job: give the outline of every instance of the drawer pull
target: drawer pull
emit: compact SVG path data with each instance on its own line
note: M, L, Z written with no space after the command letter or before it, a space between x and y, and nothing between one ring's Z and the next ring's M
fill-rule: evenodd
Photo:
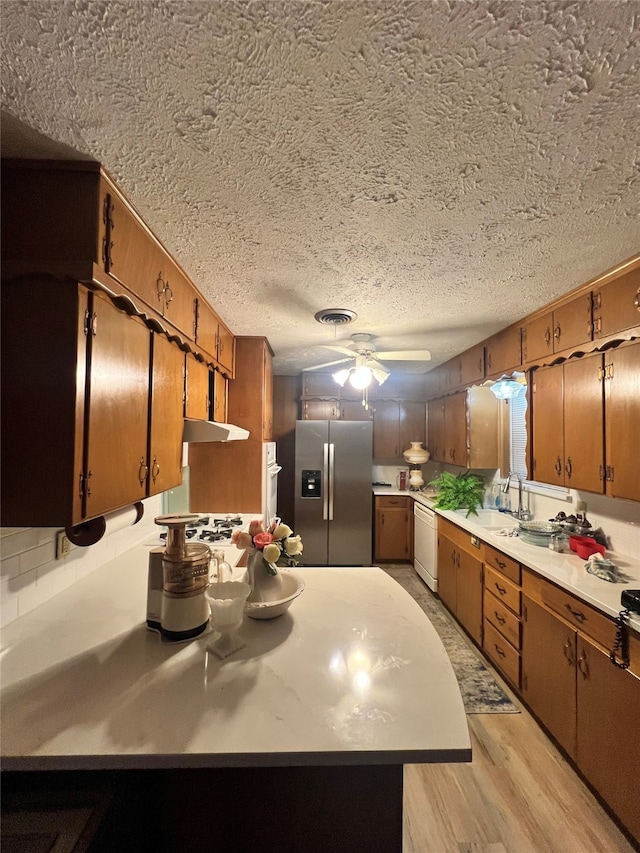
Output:
M581 612L573 610L569 604L565 604L565 607L573 617L575 619L581 624L585 622L587 617Z
M495 587L501 595L505 595L507 591L506 588L501 587L496 581L494 584Z
M498 559L496 559L496 564L502 569L504 569L505 568L507 564L504 562Z
M500 614L496 611L494 611L495 616L497 621L502 625L504 625L506 621L506 619Z
M494 647L498 655L503 658L505 657L505 652L496 644L494 644Z

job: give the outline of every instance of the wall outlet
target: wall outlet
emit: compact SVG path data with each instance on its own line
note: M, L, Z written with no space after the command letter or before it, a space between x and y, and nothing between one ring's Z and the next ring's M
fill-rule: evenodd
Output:
M59 531L56 536L56 553L55 557L57 561L64 558L71 552L71 543L64 531Z

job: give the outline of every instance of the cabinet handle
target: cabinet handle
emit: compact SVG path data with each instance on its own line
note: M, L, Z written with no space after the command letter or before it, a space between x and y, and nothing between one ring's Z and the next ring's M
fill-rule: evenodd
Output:
M457 552L456 557L456 567L459 568L460 566L460 554L461 553Z
M562 472L562 464L560 456L558 456L556 462L554 466L554 469L559 476Z
M84 482L84 489L86 497L90 497L92 493L90 488L89 481L92 476L92 472L93 471L89 470L86 475Z
M506 620L503 616L496 611L494 611L494 616L495 614L496 619L501 625L505 625Z
M113 242L108 240L107 240L106 236L103 240L102 252L103 260L103 264L106 272L110 272L111 268L113 264L111 251L113 247Z
M506 567L506 563L498 559L496 559L496 564L502 569L504 569Z
M173 301L173 293L171 288L170 287L168 282L167 281L165 288L165 303L168 308L169 304Z
M503 658L505 657L505 653L503 649L502 649L496 644L494 644L494 647L498 655Z
M558 324L554 329L554 338L558 341L560 340L561 334L561 327L559 323Z
M547 327L544 337L547 346L549 346L551 342L551 331L549 327Z
M153 482L155 483L158 476L160 472L160 467L157 461L157 457L154 456L151 470L151 474Z
M586 680L589 678L590 674L587 655L583 649L578 660L578 667L582 675L584 680Z
M640 287L639 287L636 293L634 301L634 305L640 313Z
M161 301L164 293L165 287L165 283L162 277L162 273L160 272L157 279L156 284L158 300Z
M563 649L563 653L569 664L572 666L574 665L575 661L572 654L573 647L572 638L568 637L564 645Z
M491 368L492 362L491 352L488 352L487 355L487 363L489 368Z
M148 473L148 467L145 462L144 458L141 458L140 463L138 474L138 478L141 486L143 486L146 480Z
M572 464L571 457L569 456L565 465L565 470L568 477L571 478L572 474Z
M497 582L493 582L495 587L501 595L505 595L507 591L506 588L501 587Z
M582 612L573 610L569 604L565 604L565 607L569 612L573 618L581 624L583 624L586 620L586 616Z
M605 478L605 470L603 465L599 465L599 480L603 481Z

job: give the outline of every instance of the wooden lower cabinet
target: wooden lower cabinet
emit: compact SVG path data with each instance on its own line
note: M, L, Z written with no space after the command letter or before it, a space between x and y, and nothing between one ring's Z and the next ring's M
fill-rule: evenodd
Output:
M579 636L577 642L577 746L576 763L587 779L609 805L636 839L640 840L640 793L629 771L629 765L640 756L640 679L630 672L613 666L607 654L585 637Z
M531 599L523 596L522 678L522 694L529 707L571 757L576 758L576 631Z
M478 645L482 645L482 602L483 554L482 550L475 551L468 534L448 522L440 519L438 529L438 591L440 598Z
M411 498L398 496L375 497L375 537L374 560L379 561L391 561L396 560L403 561L412 559L413 553L413 502Z

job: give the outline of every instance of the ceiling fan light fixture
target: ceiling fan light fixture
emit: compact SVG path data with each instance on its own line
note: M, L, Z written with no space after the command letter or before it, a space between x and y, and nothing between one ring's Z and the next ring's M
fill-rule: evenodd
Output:
M350 374L350 369L344 368L332 374L332 379L343 388Z
M390 373L378 366L372 369L372 373L379 385L382 385L390 375Z
M363 364L353 367L349 379L350 384L356 389L361 390L369 386L373 377L373 374L371 368Z

